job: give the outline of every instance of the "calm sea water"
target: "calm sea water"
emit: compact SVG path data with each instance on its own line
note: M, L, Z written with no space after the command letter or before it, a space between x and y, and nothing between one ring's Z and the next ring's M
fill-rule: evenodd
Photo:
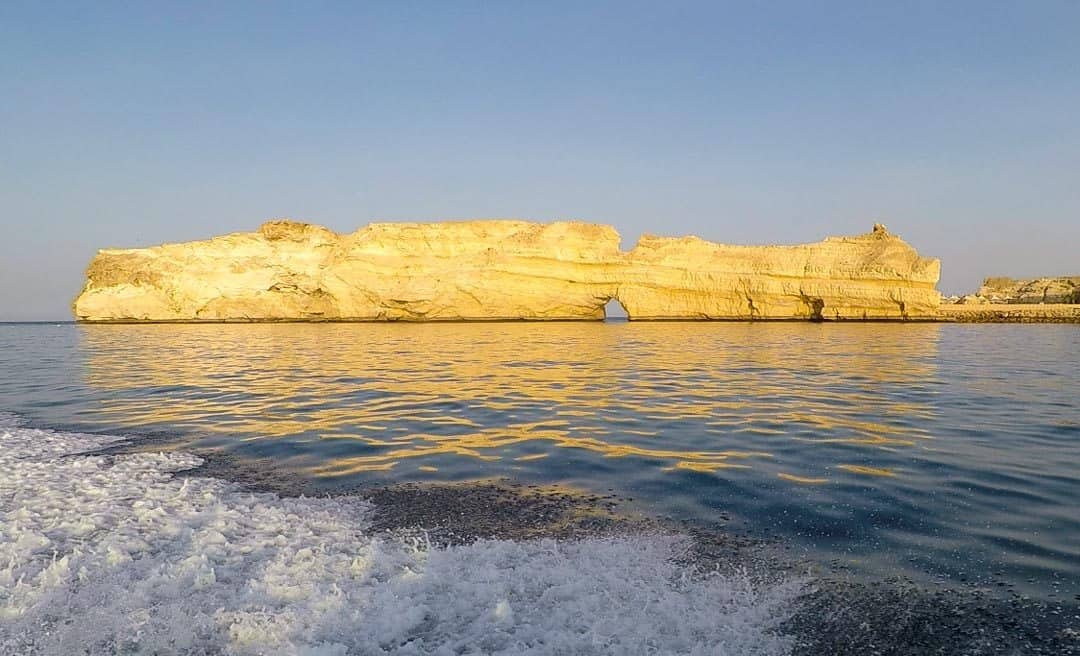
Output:
M859 576L904 575L956 583L967 581L1044 598L1071 599L1080 586L1080 328L1059 325L608 323L170 325L88 326L41 324L0 324L0 411L14 412L37 426L96 432L173 435L178 443L224 449L236 457L278 467L327 491L371 484L508 477L526 483L556 483L623 495L647 512L779 538L810 558L839 564Z

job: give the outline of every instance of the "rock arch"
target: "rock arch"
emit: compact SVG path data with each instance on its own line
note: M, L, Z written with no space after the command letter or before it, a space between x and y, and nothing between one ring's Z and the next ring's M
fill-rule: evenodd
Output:
M95 256L74 309L78 321L308 321L603 320L607 315L605 304L615 300L632 320L885 319L936 318L941 297L935 288L941 267L936 259L920 257L908 244L878 226L871 233L791 246L731 246L692 237L669 238L644 235L630 251L621 251L619 234L613 227L575 222L534 223L512 220L372 224L351 234L338 234L322 227L288 221L272 221L255 233L235 233L197 242L133 249L104 249Z
M604 304L604 320L629 320L629 313L624 305L615 295L607 299Z

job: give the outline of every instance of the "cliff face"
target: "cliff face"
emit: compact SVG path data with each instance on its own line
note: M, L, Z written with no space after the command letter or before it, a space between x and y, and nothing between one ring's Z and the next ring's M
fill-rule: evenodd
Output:
M731 246L712 243L693 237L674 239L644 237L627 256L628 270L618 295L632 318L768 319L772 318L837 319L896 319L934 316L941 298L935 288L940 274L940 261L919 257L913 248L878 225L873 232L861 236L832 238L813 244L790 246Z
M198 242L134 249L100 251L88 268L86 285L73 307L79 321L438 320L531 319L603 319L605 302L616 297L632 319L881 319L932 318L937 313L939 261L919 257L910 246L881 228L860 237L832 238L816 244L785 247L724 246L691 237L672 239L645 236L631 252L620 252L618 234L612 227L573 222L542 224L519 221L375 224L344 236L318 226L288 221L270 221L254 233L233 234Z
M1080 275L1069 277L1048 277L1033 279L1014 279L1002 277L993 277L985 279L982 286L975 295L975 299L967 302L980 302L1010 304L1080 304Z
M421 224L372 224L350 235L338 235L322 227L286 221L266 222L256 233L227 235L205 241L141 249L101 251L89 267L87 284L74 306L79 320L369 320L552 319L601 318L608 287L602 281L613 276L620 259L618 234L611 228L577 223L538 224L516 221L485 221Z

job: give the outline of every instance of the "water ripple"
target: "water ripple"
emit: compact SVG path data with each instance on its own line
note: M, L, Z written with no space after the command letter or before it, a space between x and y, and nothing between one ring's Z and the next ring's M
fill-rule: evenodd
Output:
M52 426L175 435L178 443L227 450L237 458L268 459L328 490L388 482L508 477L531 483L564 483L630 495L652 511L711 523L722 513L753 532L776 534L814 554L859 569L955 578L1003 571L1011 586L1036 595L1066 594L1061 580L1080 580L1080 525L1074 505L1080 489L1080 331L1073 326L835 325L666 323L546 324L499 323L420 325L331 324L136 326L0 326L0 406Z

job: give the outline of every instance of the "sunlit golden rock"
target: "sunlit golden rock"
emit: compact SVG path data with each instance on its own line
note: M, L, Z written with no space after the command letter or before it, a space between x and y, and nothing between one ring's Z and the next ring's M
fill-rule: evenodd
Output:
M204 241L137 249L101 250L88 268L86 285L73 307L79 321L472 320L525 319L603 319L605 302L618 298L632 319L901 319L935 317L941 298L935 288L940 268L937 260L922 258L907 244L877 225L872 233L795 246L726 246L691 237L675 238L644 237L631 252L619 251L619 235L612 227L575 222L537 223L503 220L435 223L372 224L352 234L339 235L323 227L289 221L270 221L256 232L227 235Z
M896 319L933 317L941 300L935 288L940 274L939 260L919 257L916 250L878 224L871 233L855 237L836 237L812 244L789 246L732 246L713 243L693 237L673 238L644 237L627 256L628 268L619 287L618 297L632 318L768 319Z

